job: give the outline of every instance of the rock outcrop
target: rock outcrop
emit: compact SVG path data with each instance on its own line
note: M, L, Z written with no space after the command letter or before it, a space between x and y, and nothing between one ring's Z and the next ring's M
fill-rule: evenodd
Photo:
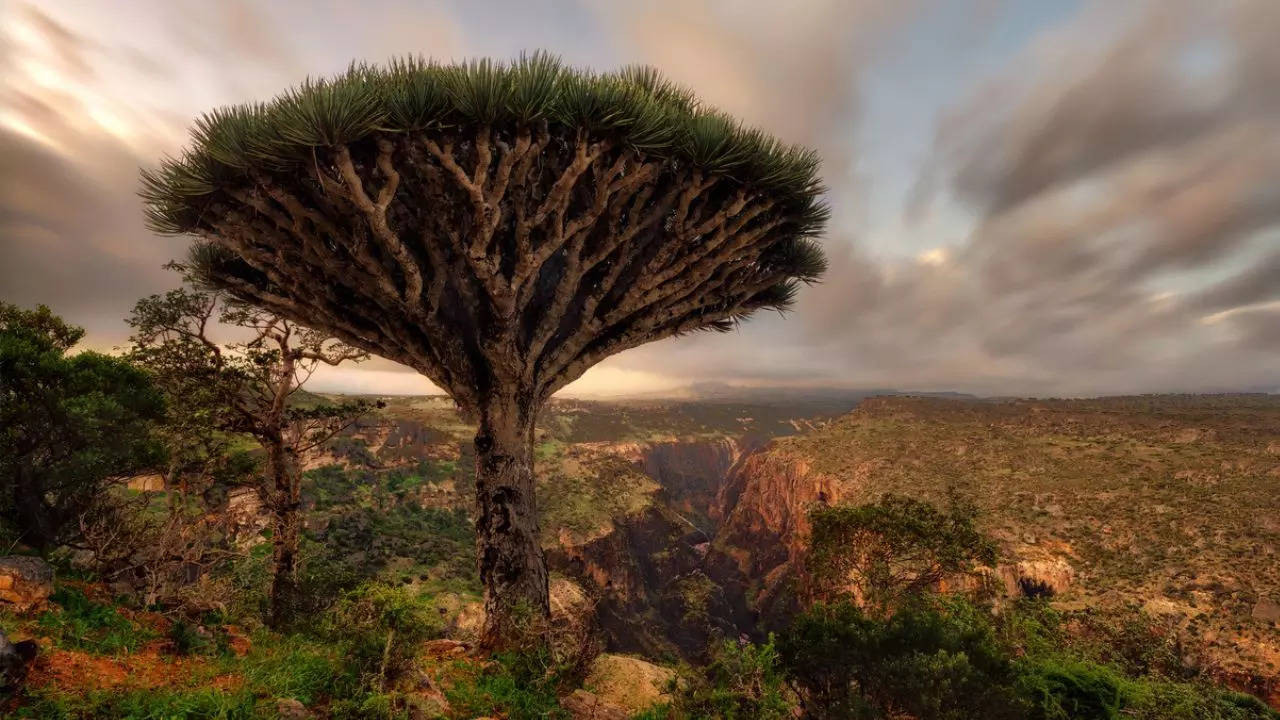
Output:
M591 665L583 687L603 704L621 709L629 716L640 713L657 704L671 701L669 692L675 674L670 670L634 657L614 654L602 654Z
M29 556L8 556L0 558L0 605L7 606L18 613L25 614L43 610L53 590L54 572L52 567L41 558Z
M770 615L787 602L786 587L804 550L809 532L808 514L813 507L839 502L842 488L833 479L813 471L809 461L771 446L745 457L734 469L718 495L716 514L722 519L706 561L707 573L725 592L734 611L734 618L739 627L754 628L762 616Z
M1253 605L1251 615L1254 619L1265 623L1280 624L1280 603L1270 598L1262 598Z
M270 517L266 510L259 492L256 488L248 486L239 486L228 491L225 509L221 517L228 534L241 549L261 541L260 533L270 524Z
M997 574L1003 587L1006 597L1014 598L1021 597L1044 598L1062 595L1073 583L1075 576L1074 568L1060 557L1036 560L1022 560L1018 562L997 566Z

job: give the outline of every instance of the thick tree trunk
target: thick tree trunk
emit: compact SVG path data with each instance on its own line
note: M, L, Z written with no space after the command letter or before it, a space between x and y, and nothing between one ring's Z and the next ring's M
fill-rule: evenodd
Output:
M297 597L297 573L299 561L299 542L301 529L299 466L292 450L280 438L271 440L268 446L269 493L273 535L273 574L269 597L269 624L279 629L292 617Z
M58 525L52 509L46 504L44 487L35 476L35 472L19 463L13 482L13 491L12 498L15 524L20 534L20 540L31 548L44 552L55 543L58 533Z
M481 646L490 650L524 647L536 642L543 632L549 612L548 579L544 554L540 544L533 471L533 443L536 409L518 400L504 399L489 402L481 411L480 423L475 440L476 457L477 541L480 577L484 588L485 622Z

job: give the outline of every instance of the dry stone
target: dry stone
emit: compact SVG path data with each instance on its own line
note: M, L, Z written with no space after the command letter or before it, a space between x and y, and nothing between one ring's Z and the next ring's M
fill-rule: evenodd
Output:
M1280 603L1270 598L1263 598L1254 604L1252 611L1252 617L1257 620L1270 623L1280 623Z
M591 665L584 687L604 703L618 707L633 715L644 711L657 704L671 701L668 691L675 674L670 670L638 658L613 654L601 654Z
M19 614L25 614L39 611L44 609L53 590L54 572L52 567L41 558L29 556L9 556L0 558L0 606L7 606Z
M572 720L628 720L632 715L625 710L603 700L598 696L583 689L578 689L561 700L561 706L569 713Z

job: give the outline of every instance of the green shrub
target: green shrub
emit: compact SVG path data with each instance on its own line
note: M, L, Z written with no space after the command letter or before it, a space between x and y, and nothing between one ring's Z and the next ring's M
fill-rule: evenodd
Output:
M905 713L923 720L991 719L1020 717L1021 702L1013 688L1014 676L1009 650L999 642L988 614L966 602L917 600L883 620L870 616L850 602L816 606L799 617L779 645L786 665L806 694L806 707L820 718L885 718Z
M570 716L558 703L558 692L568 680L565 666L558 665L547 648L525 652L501 654L495 657L496 662L475 675L465 678L446 691L446 696L454 710L465 717L482 716L498 716L517 720L566 719Z
M756 644L727 641L717 650L710 665L681 688L671 710L676 716L693 720L781 720L792 717L795 707L794 699L787 690L773 636L764 644Z
M1227 690L1204 683L1180 683L1138 678L1125 683L1126 705L1122 717L1143 720L1280 720L1280 715L1256 697Z
M252 624L260 623L268 608L268 598L267 589L270 584L272 547L268 541L252 546L246 554L233 560L223 571L228 574L234 590L229 610L231 616Z
M102 654L134 651L156 636L152 631L133 622L121 615L114 607L90 600L81 589L68 586L59 586L50 598L61 610L48 610L40 616L38 623L41 629L55 638L61 646Z
M1086 662L1060 658L1047 658L1023 663L1018 681L1019 689L1031 702L1030 720L1117 720L1125 704L1122 689L1123 678L1110 668Z
M960 504L944 512L928 502L907 497L886 495L876 502L857 506L847 505L817 508L808 515L812 526L810 555L806 561L810 591L815 599L831 601L844 597L852 586L865 604L882 614L917 596L931 592L944 578L973 572L976 566L995 564L996 544L976 528L976 510Z
M346 662L366 687L380 690L412 667L417 652L424 641L439 636L441 629L439 616L429 599L406 587L369 583L348 593L333 607L324 622L324 634L341 649Z

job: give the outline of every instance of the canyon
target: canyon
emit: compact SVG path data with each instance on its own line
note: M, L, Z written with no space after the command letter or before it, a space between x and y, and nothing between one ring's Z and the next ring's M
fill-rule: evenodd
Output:
M1280 704L1280 633L1272 609L1280 598L1279 551L1280 405L1273 396L1179 396L1070 401L989 401L912 397L874 397L841 408L653 402L622 405L561 401L552 405L538 432L539 499L544 545L553 574L576 582L590 599L594 622L611 651L701 660L715 638L760 637L794 606L789 581L804 556L808 512L817 505L871 502L887 492L977 508L982 528L1000 547L1000 560L988 572L1003 598L1046 597L1065 612L1141 612L1185 645L1188 663L1210 668L1222 681ZM418 504L466 510L471 506L469 428L442 403L419 399L392 403L380 419L362 424L331 449L325 463L429 476L406 497Z

